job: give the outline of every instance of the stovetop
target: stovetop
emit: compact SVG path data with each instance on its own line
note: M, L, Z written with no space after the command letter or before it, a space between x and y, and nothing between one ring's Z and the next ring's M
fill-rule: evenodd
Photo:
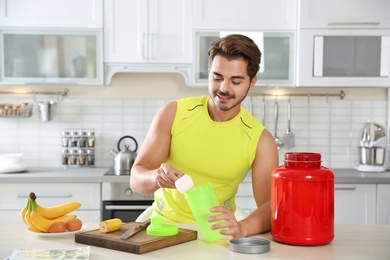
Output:
M130 174L123 174L119 175L115 174L115 172L113 168L111 168L103 175L106 176L130 176Z

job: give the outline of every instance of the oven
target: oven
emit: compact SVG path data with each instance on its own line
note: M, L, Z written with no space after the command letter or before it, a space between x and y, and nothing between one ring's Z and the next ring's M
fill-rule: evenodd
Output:
M102 214L101 218L104 220L115 218L120 218L124 223L129 222L135 221L138 216L146 209L151 206L154 200L153 195L143 195L135 193L130 189L129 184L128 177L126 182L108 182L102 181Z

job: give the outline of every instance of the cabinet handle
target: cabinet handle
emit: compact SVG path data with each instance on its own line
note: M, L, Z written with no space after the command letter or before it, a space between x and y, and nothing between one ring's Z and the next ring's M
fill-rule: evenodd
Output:
M338 187L340 188L335 188L335 190L340 190L351 191L356 190L356 187Z
M147 33L145 33L143 34L142 43L142 58L143 60L147 60L148 58L148 42L149 38Z
M62 195L39 195L39 198L71 198L72 196L72 194L66 194ZM17 196L18 199L23 199L28 198L29 195L22 194L20 194L18 195Z
M337 26L352 25L352 26L357 25L375 25L379 26L380 24L380 22L329 22L328 25L331 26Z
M129 206L123 205L107 205L106 204L105 209L110 210L144 210L150 207L150 205L145 206L139 205L140 206L135 206L127 205Z

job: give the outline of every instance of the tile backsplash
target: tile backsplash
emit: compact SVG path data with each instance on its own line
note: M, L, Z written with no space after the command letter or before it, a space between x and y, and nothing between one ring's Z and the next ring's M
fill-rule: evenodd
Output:
M50 122L41 122L36 104L34 104L32 116L27 118L14 118L0 117L0 153L24 153L24 163L29 166L52 167L61 167L61 137L63 130L70 128L83 128L94 129L96 137L95 156L95 166L111 167L113 163L113 156L108 152L112 149L116 149L118 141L122 136L129 135L134 137L141 146L152 119L160 107L169 100L165 99L74 99L66 98L62 101L52 105L51 118ZM291 101L292 105L291 129L295 137L295 147L288 151L305 151L318 152L322 154L322 165L331 168L354 168L358 162L357 153L357 147L364 125L368 121L372 121L382 125L387 129L387 100L341 100L337 98L311 98L294 97ZM262 97L254 97L252 103L252 112L266 127L273 135L275 128L275 98L267 97L264 102ZM279 113L277 129L277 135L282 138L287 128L287 99L281 97L278 101ZM31 100L19 98L0 98L0 103L11 103L32 102ZM250 111L251 102L248 97L242 105ZM280 149L280 164L283 164L283 156L287 149ZM265 113L261 112L265 106Z

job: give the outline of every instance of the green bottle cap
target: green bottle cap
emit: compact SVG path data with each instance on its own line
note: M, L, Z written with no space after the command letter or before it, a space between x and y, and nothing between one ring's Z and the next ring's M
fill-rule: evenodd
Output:
M174 225L168 224L164 224L161 216L152 216L151 219L151 223L147 228L146 232L148 235L157 236L172 236L178 234L178 227Z

